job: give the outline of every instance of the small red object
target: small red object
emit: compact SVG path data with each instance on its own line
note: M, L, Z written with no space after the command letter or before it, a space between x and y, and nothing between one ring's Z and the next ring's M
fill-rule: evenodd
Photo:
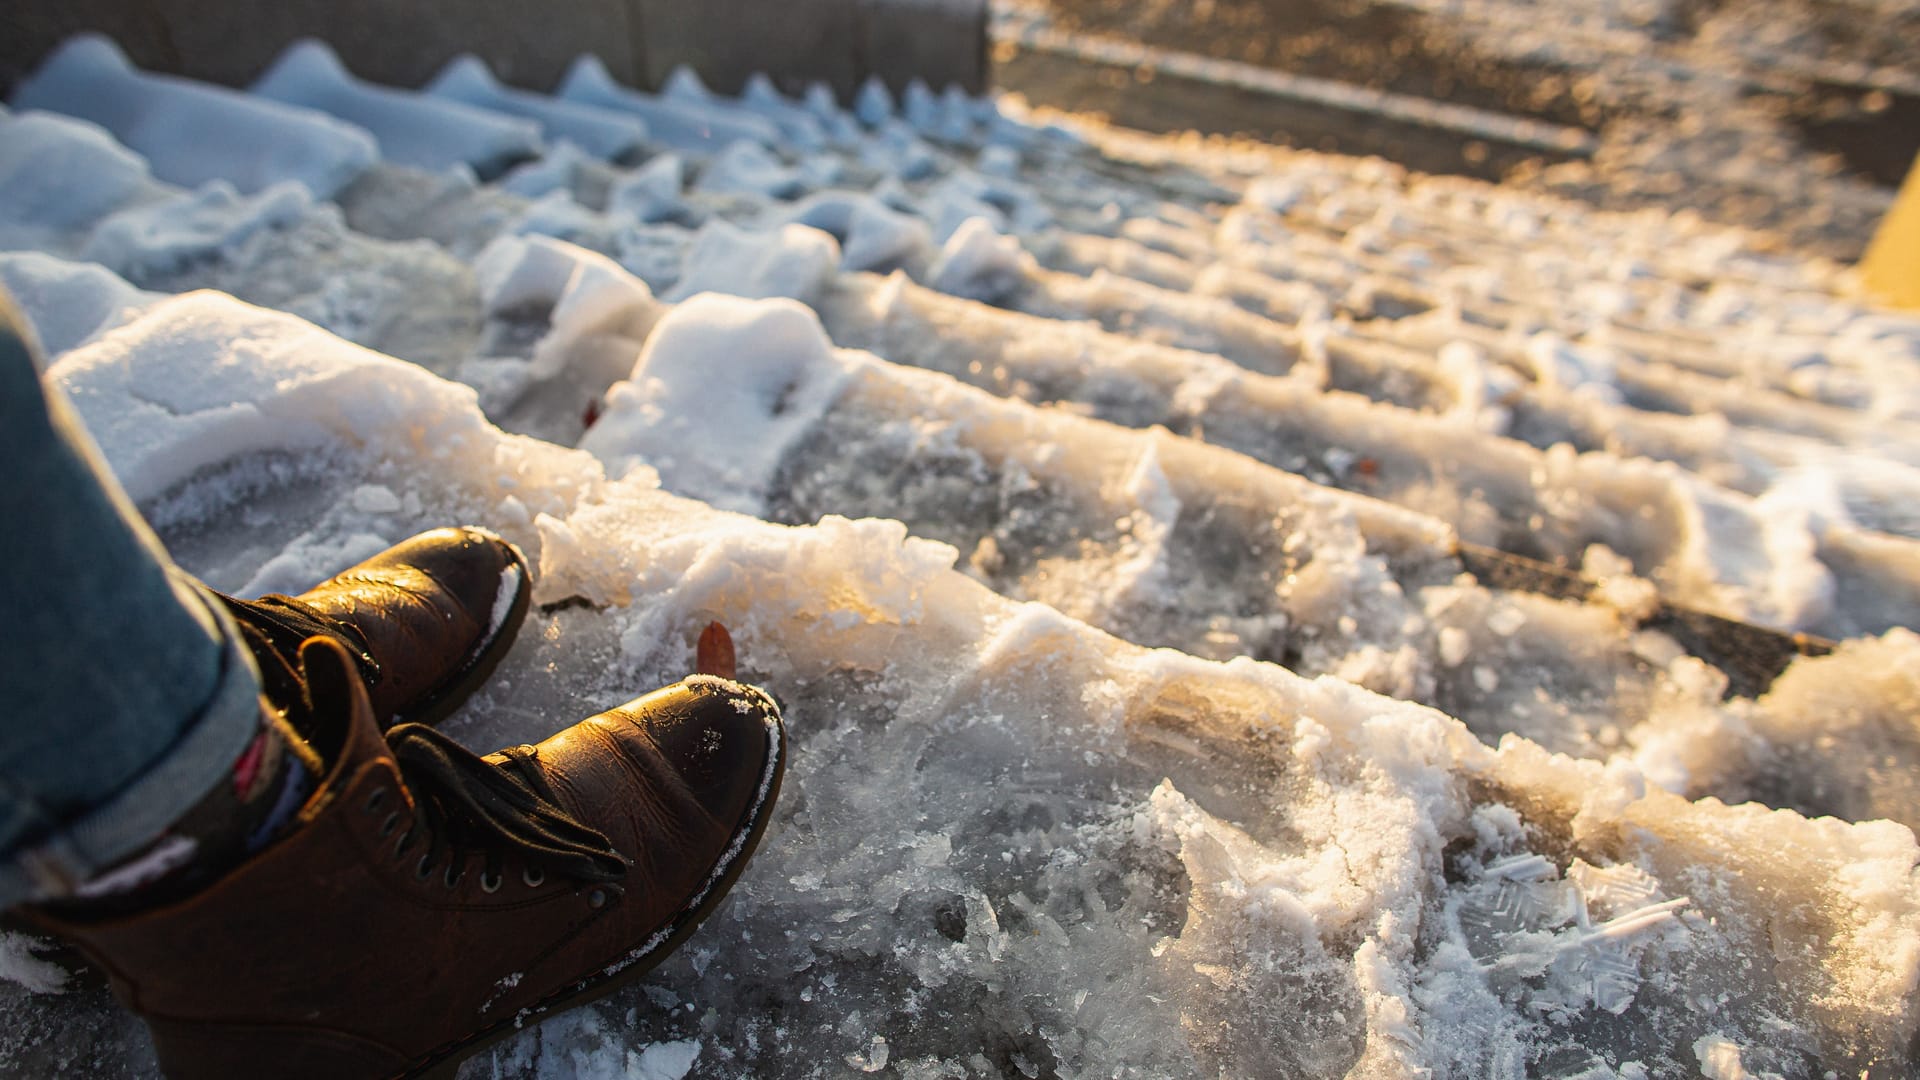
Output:
M715 621L710 623L699 636L696 648L696 672L731 679L736 676L736 654L731 635L721 623Z
M602 414L602 405L599 398L595 398L588 401L583 414L584 427L590 428L595 424Z

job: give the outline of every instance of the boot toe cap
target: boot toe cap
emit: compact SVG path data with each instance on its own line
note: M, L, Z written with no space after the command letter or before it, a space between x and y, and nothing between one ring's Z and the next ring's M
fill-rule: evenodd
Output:
M498 627L504 614L513 607L531 580L524 558L516 546L489 531L470 526L435 529L410 538L348 573L370 579L385 570L404 571L404 576L421 573L437 584L442 595L461 606L479 625Z
M685 789L717 822L732 824L754 813L783 751L784 733L779 709L770 696L757 688L719 677L696 675L642 697L621 710L631 722L642 728L663 761L678 776Z

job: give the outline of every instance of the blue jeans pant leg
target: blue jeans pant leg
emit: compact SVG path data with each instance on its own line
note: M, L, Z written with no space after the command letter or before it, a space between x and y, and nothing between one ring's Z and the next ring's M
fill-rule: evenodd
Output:
M0 564L0 906L61 893L151 841L227 775L260 725L258 675L231 619L203 586L174 565L111 474L60 391L39 378L22 321L0 294Z

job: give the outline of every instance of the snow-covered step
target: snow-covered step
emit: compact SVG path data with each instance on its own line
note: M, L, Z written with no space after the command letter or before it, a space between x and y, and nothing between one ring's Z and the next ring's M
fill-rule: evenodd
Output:
M167 294L212 287L263 305L297 313L357 342L372 345L446 373L471 352L480 332L480 309L471 273L462 263L429 244L378 241L347 229L337 208L315 203L302 186L284 183L249 197L218 181L189 192L151 180L142 161L86 123L54 114L18 113L0 118L0 205L20 207L23 220L12 220L0 210L0 250L30 251L97 264L140 289ZM59 202L62 213L40 212L37 205Z
M1330 674L1394 697L1433 704L1490 742L1514 733L1556 752L1604 757L1670 725L1665 713L1690 721L1721 708L1715 680L1700 681L1671 639L1635 629L1660 607L1650 583L1616 576L1590 605L1479 588L1456 557L1453 531L1436 520L1319 486L1221 450L1159 431L1138 432L985 394L933 373L889 365L864 353L834 353L812 312L789 301L745 301L710 295L684 302L660 319L630 378L609 393L609 407L580 443L615 469L636 458L653 466L669 490L772 520L804 525L829 515L895 517L915 535L956 545L966 572L1013 599L1039 601L1131 641L1223 660L1240 654L1282 662L1305 675ZM720 352L755 356L754 366L721 383L707 375L708 358ZM726 417L724 438L703 435L712 417ZM577 276L567 282L569 300L593 288Z
M470 339L470 333L466 336L442 334L436 325L429 325L410 335L416 340L407 340L406 334L380 334L380 317L371 317L372 331L356 331L337 317L333 317L321 307L308 304L304 306L286 293L277 297L284 305L307 311L328 325L347 332L358 340L373 340L395 352L424 359L433 367L446 371L448 358L446 353L422 352L419 342L433 342L437 340L450 340L456 344ZM1338 362L1342 356L1341 348L1331 348L1332 382L1335 386L1363 386L1391 392L1396 380L1383 377L1376 371L1367 371L1355 379L1342 379L1342 366ZM161 288L184 288L198 284L223 284L223 279L209 275L201 275L194 281L158 282L145 273L134 273L134 277L147 284ZM243 271L237 275L228 275L228 281L253 281L257 275ZM272 302L277 298L263 294L250 294L246 288L238 288L238 292L266 302ZM463 331L470 329L470 316L463 320ZM1413 365L1402 364L1403 371L1411 371ZM123 273L129 273L129 267L118 265ZM1418 399L1408 404L1428 404ZM1407 396L1402 396L1402 402L1407 402ZM1122 305L1115 309L1123 309Z
M160 294L142 291L98 264L77 263L35 251L0 251L0 288L13 301L49 361L88 340L127 321L161 298Z
M1718 377L1736 377L1805 396L1818 396L1824 388L1807 385L1806 352L1772 329L1756 334L1753 322L1767 320L1767 310L1806 304L1807 298L1759 285L1746 297L1736 283L1720 282L1713 292L1681 301L1663 291L1642 297L1646 304L1687 309L1673 314L1658 333L1641 332L1631 323L1616 326L1635 278L1622 282L1603 269L1615 261L1602 256L1571 266L1537 253L1499 257L1515 245L1468 245L1458 255L1393 249L1415 266L1397 267L1366 250L1358 233L1303 234L1299 214L1282 218L1241 207L1230 213L1222 228L1223 259L1284 280L1313 279L1364 315L1378 314L1369 301L1383 291L1394 298L1390 314L1454 307L1465 322L1526 333L1541 327L1572 336L1604 337L1605 344L1634 353L1647 361ZM1828 299L1820 303L1823 322L1863 319L1864 310ZM1669 290L1672 279L1693 280L1700 272L1689 268L1660 274L1661 290ZM1725 311L1745 312L1744 325L1729 333ZM1399 226L1400 232L1425 237L1422 221ZM1568 236L1565 242L1591 248L1594 238ZM1523 264L1524 274L1500 273L1505 263ZM1674 325L1698 320L1703 326Z
M1318 481L1387 499L1449 521L1465 539L1527 556L1578 566L1590 544L1605 544L1662 586L1671 600L1740 619L1842 637L1904 624L1920 600L1920 545L1890 537L1866 537L1785 503L1765 507L1668 466L1595 454L1544 452L1449 421L1340 394L1323 393L1298 379L1261 376L1208 357L1114 337L1088 327L1034 320L922 289L903 279L854 275L839 282L816 303L835 343L871 350L894 362L937 370L1003 395L1070 407L1131 427L1161 424ZM1885 600L1836 611L1834 589L1862 599L1877 592ZM1830 562L1818 553L1822 545L1835 545Z
M467 104L372 84L355 78L325 43L308 39L291 45L250 89L253 95L324 112L369 131L377 140L383 161L437 172L463 165L486 179L497 176L515 163L541 156L544 147L538 122L503 115Z
M1891 427L1881 434L1881 421L1862 418L1853 410L1806 404L1806 397L1863 404L1874 399L1861 378L1806 361L1767 384L1792 387L1804 395L1790 398L1768 389L1704 378L1691 372L1634 359L1634 348L1653 336L1607 329L1596 344L1563 341L1539 331L1516 335L1471 312L1435 311L1413 317L1332 329L1325 346L1334 353L1329 385L1400 404L1446 409L1451 394L1393 393L1394 380L1418 386L1448 368L1446 349L1468 343L1509 372L1534 381L1505 387L1501 404L1527 412L1542 422L1521 429L1528 433L1572 429L1578 421L1555 414L1585 408L1550 394L1548 403L1535 398L1535 389L1554 382L1566 364L1542 363L1558 354L1591 356L1579 371L1600 365L1603 392L1622 396L1619 423L1628 425L1672 414L1724 416L1739 425L1841 441L1903 442ZM1145 271L1170 287L1181 287L1185 263L1124 240L1074 237L1075 251L1066 254L1059 243L1041 245L1055 260L1096 275L1077 291L1047 283L1036 295L1114 292L1099 275L1110 261L1124 268L1145 265L1145 255L1161 261ZM1314 286L1295 278L1272 284L1227 264L1216 263L1183 277L1188 291L1224 295L1251 309L1271 314L1274 308L1248 300L1259 292L1292 286L1281 303L1294 309L1294 319L1326 311L1329 301L1353 308L1353 296L1327 297ZM1156 310L1150 294L1143 303L1114 302L1102 323L1110 329L1125 329L1123 321L1137 310L1144 317ZM1080 313L1068 302L1031 301L1026 293L1016 293L1009 305L1038 313L1070 316ZM1339 360L1357 356L1370 361L1358 378L1344 378ZM1204 331L1190 330L1170 343L1205 349L1210 343ZM1381 340L1414 346L1414 354L1397 357L1370 343ZM1891 396L1887 408L1901 409L1900 398ZM1214 349L1237 357L1244 349Z
M1815 382L1823 376L1810 362L1796 380L1814 393L1794 396L1766 384L1773 380L1707 376L1683 367L1645 360L1613 345L1609 334L1596 335L1598 342L1574 342L1546 330L1521 336L1458 320L1430 320L1423 317L1398 321L1378 333L1382 338L1434 353L1458 342L1468 344L1490 359L1542 382L1555 382L1576 388L1586 383L1617 398L1621 406L1640 413L1692 416L1719 415L1737 426L1758 432L1781 432L1843 445L1855 441L1886 441L1911 445L1903 418L1874 410L1871 390L1846 395L1856 403L1850 408L1827 403ZM1898 409L1890 393L1888 408Z
M1612 355L1624 354L1628 362L1619 373L1623 387L1661 410L1726 411L1776 425L1818 422L1781 419L1798 411L1776 393L1857 408L1875 400L1875 380L1849 371L1852 349L1830 359L1808 344L1796 349L1791 339L1757 337L1752 347L1692 348L1675 332L1653 333L1604 322L1597 328L1554 316L1564 301L1559 295L1528 305L1461 297L1414 285L1331 253L1309 254L1274 247L1271 236L1235 262L1192 263L1121 238L1073 237L1071 252L1057 239L1039 237L1034 246L1060 268L1091 274L1106 269L1127 277L1139 272L1150 285L1225 297L1252 312L1291 323L1332 308L1377 322L1359 324L1352 332L1366 338L1385 336L1434 351L1460 338L1506 354L1534 335L1542 320ZM1740 400L1745 391L1703 381L1694 372L1756 384L1752 405ZM1827 432L1848 428L1842 412L1835 411ZM1900 410L1912 407L1897 397L1886 408ZM1904 346L1890 357L1904 360L1913 346ZM1766 361L1768 353L1781 354L1782 361Z
M29 248L69 254L83 249L98 223L115 211L177 198L177 189L154 179L145 159L117 142L109 133L96 125L59 114L24 110L0 114L0 192L0 222L7 248Z
M138 71L112 42L94 34L70 39L14 90L11 103L15 110L41 109L65 113L103 126L119 141L146 158L158 180L191 188L218 179L249 195L289 182L301 184L314 199L328 199L378 159L378 144L369 132L316 111L189 80Z

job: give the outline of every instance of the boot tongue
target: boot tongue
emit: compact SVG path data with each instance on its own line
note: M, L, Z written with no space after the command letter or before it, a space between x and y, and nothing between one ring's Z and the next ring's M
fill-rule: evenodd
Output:
M387 741L429 830L436 836L444 831L457 846L490 850L506 847L534 864L584 883L611 883L625 878L628 865L605 835L585 824L562 807L529 748L514 748L485 760L433 728L420 724L401 724L388 732Z

